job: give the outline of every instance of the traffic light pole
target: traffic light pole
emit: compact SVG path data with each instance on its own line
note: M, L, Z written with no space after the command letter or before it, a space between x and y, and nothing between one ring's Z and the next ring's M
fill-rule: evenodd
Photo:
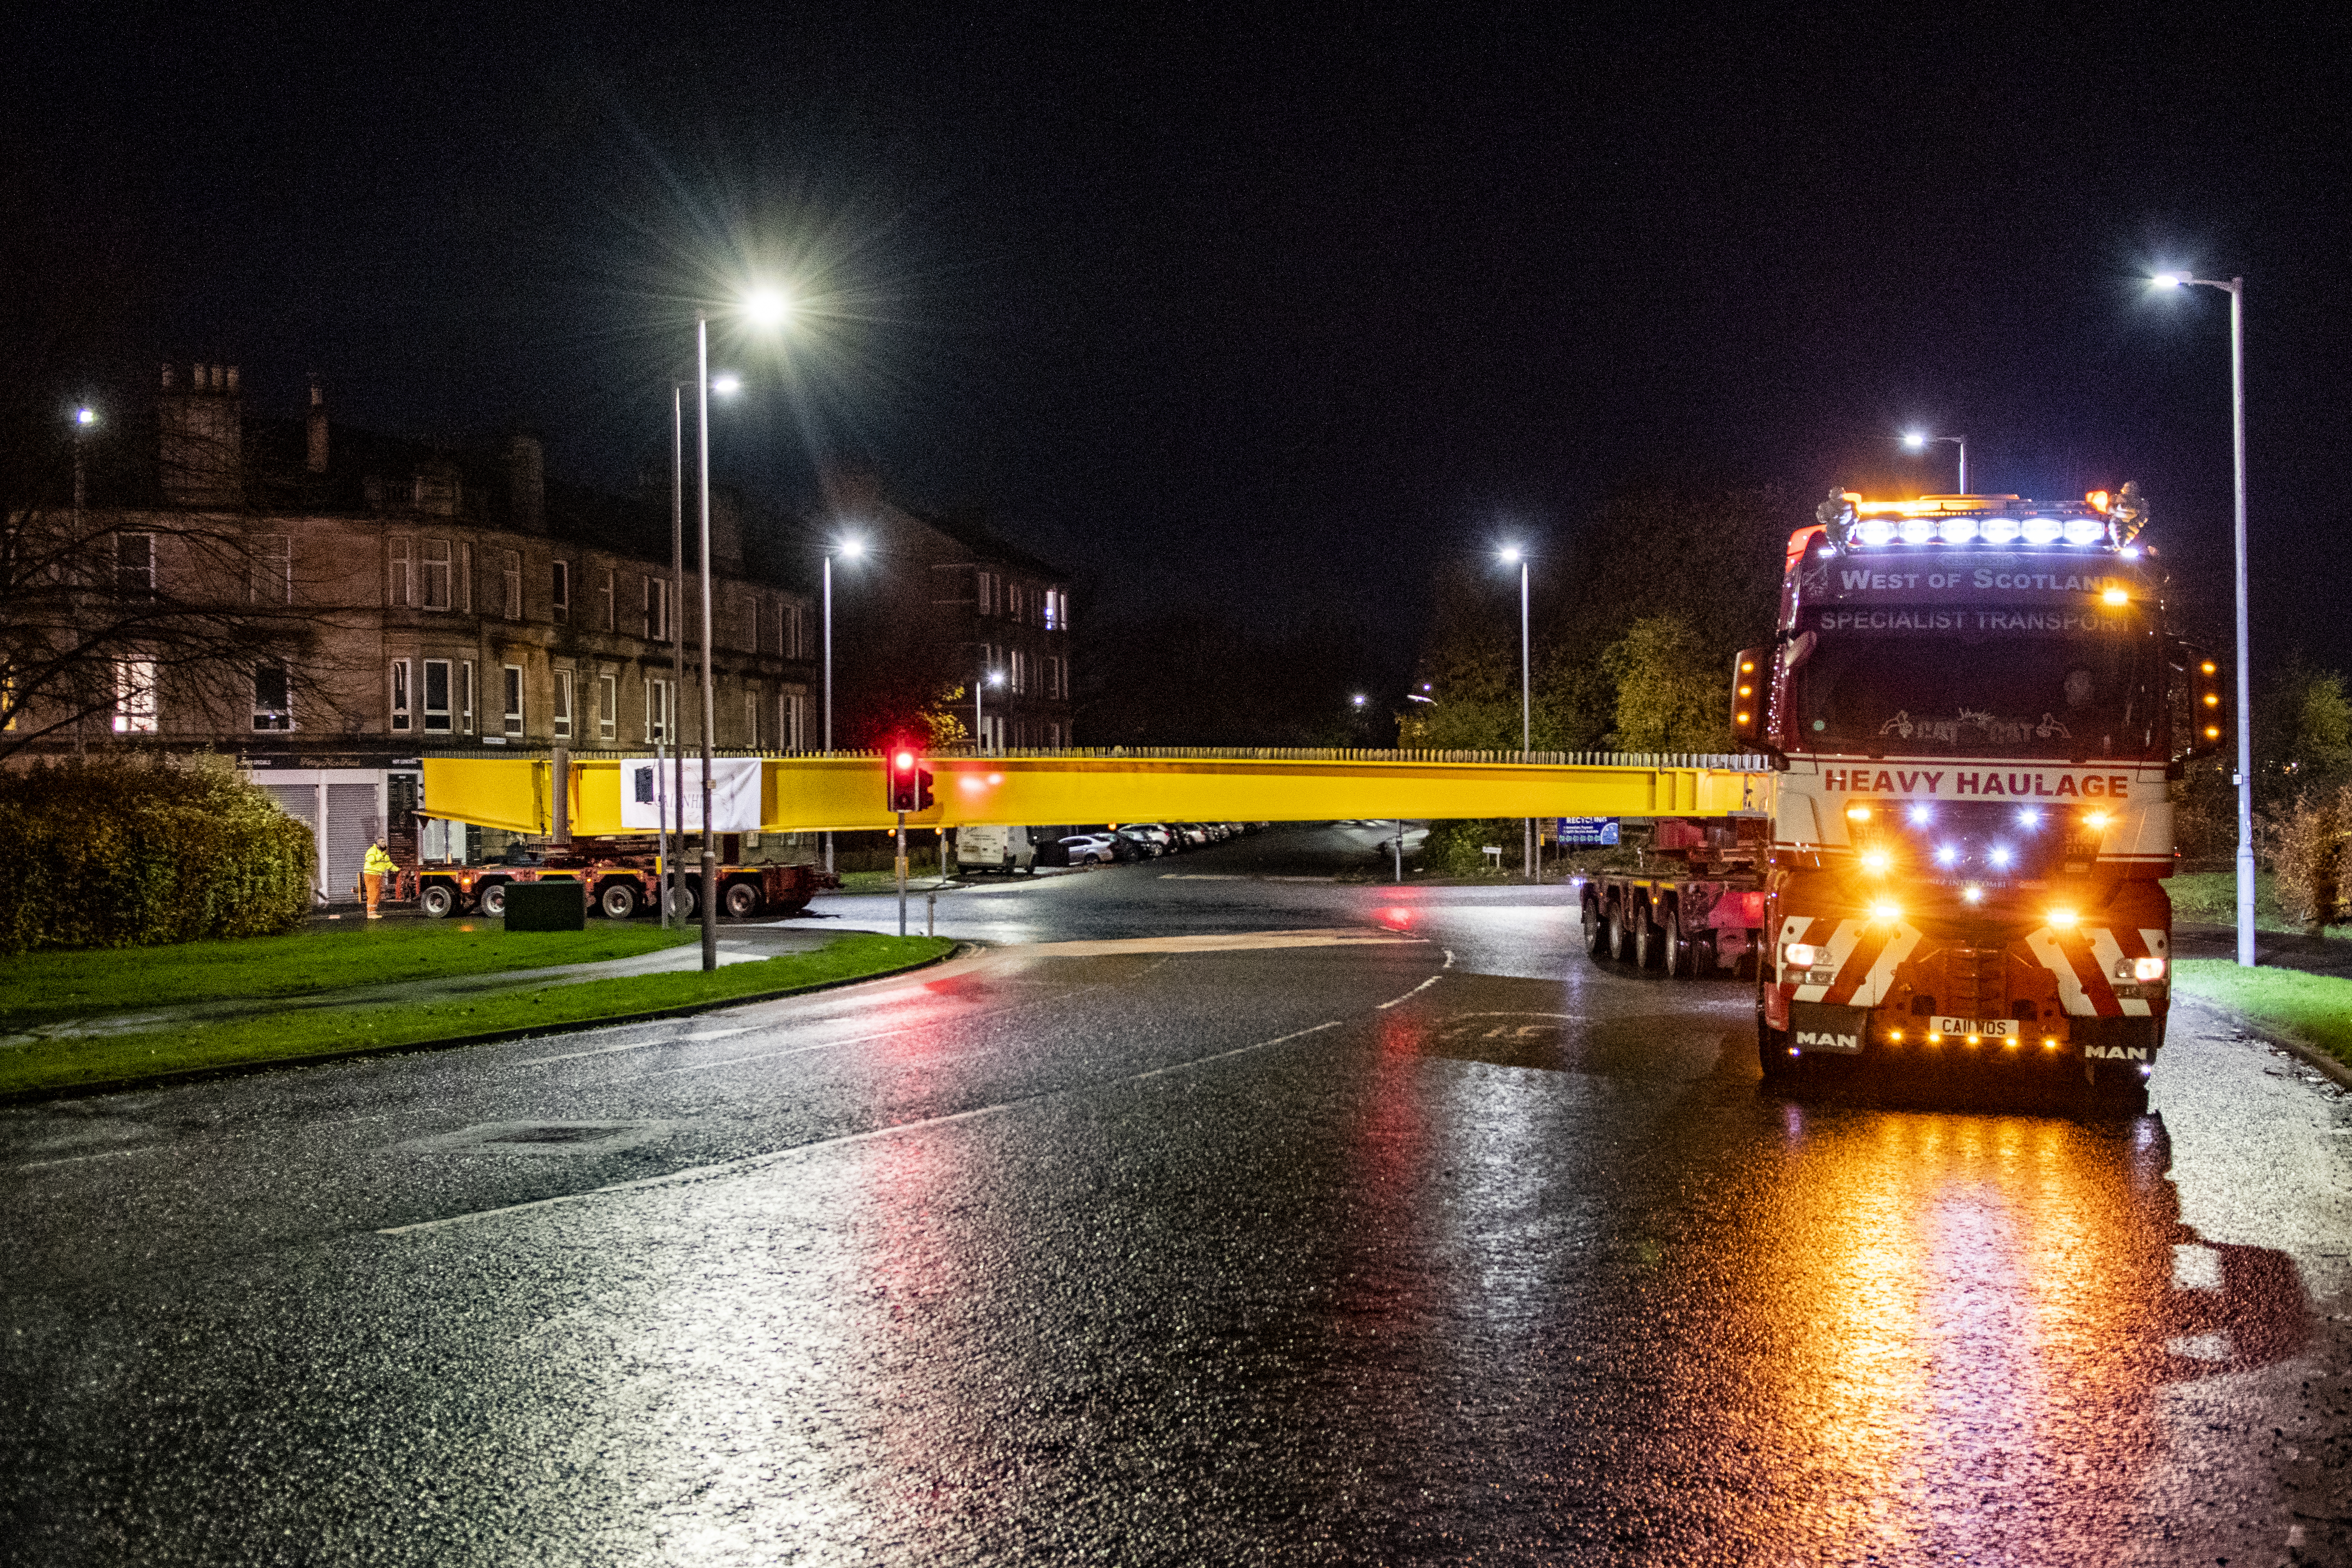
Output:
M903 939L907 934L908 863L906 836L906 812L900 810L897 815L897 846L896 865L898 912L898 935Z

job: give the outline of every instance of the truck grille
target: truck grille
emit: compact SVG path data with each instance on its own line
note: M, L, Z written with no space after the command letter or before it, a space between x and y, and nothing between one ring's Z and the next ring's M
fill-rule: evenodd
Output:
M1956 947L1947 951L1945 961L1946 979L1941 999L1943 1010L1951 1016L1982 1019L2007 1016L2005 952L1999 948L1980 949Z

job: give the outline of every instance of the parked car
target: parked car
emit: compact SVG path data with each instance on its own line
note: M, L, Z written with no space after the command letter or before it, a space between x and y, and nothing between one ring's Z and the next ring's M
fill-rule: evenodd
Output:
M1108 835L1078 834L1066 836L1057 841L1065 858L1062 863L1075 867L1091 864L1109 865L1116 858Z
M1118 837L1134 845L1141 858L1157 858L1167 853L1168 847L1164 830L1144 826L1129 825L1115 830Z

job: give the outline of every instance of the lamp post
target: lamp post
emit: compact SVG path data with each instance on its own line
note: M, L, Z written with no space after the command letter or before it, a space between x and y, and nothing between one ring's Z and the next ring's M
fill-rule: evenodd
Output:
M674 838L670 819L675 816L674 842L682 852L684 835L684 751L679 740L678 707L684 689L682 511L683 481L682 396L684 383L673 382L673 564L667 605L669 635L673 645L673 679L663 719L663 738L668 742L673 779L658 831L660 863L667 884L657 889L658 919L665 929L670 927L673 889L678 885L670 849ZM725 396L740 389L740 380L730 374L722 374L711 387Z
M74 436L74 509L78 515L86 506L86 493L84 438L97 421L97 415L91 407L83 405L77 408L73 416Z
M832 610L833 599L833 563L835 553L853 560L863 554L863 541L850 537L824 552L822 568L822 595L823 736L824 752L830 755L834 746L834 705ZM824 836L825 869L831 874L835 869L834 833L829 829Z
M1528 598L1529 584L1528 560L1519 545L1506 545L1499 552L1500 559L1508 563L1516 563L1519 567L1522 714L1522 759L1531 752L1531 701ZM1524 825L1525 873L1532 881L1536 871L1535 830L1534 818L1527 818Z
M2257 963L2254 932L2255 867L2252 835L2249 593L2242 297L2242 276L2224 281L2194 278L2182 273L2165 272L2152 278L2151 286L2174 291L2186 286L2210 287L2230 294L2233 458L2233 520L2237 730L2237 790L2238 843L2235 859L2237 963L2252 968Z
M1965 495L1969 492L1965 436L1930 436L1919 431L1905 433L1901 439L1905 449L1915 452L1924 451L1930 443L1948 442L1957 445L1958 452L1957 493Z
M1002 671L988 671L976 679L974 686L975 717L974 739L976 751L986 751L982 699L983 689L988 686L1002 686L1004 679Z

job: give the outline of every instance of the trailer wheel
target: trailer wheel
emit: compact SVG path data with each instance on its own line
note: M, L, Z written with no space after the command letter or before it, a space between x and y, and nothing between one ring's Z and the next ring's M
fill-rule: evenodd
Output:
M507 884L502 880L481 886L477 896L478 910L485 918L502 919L505 911Z
M1651 919L1650 910L1645 906L1634 909L1630 914L1634 922L1634 964L1638 969L1650 970L1663 967L1664 943L1660 927Z
M1627 915L1625 902L1622 897L1612 897L1608 903L1605 916L1606 940L1609 958L1619 963L1630 962L1633 958L1634 945L1632 934L1627 928Z
M1660 944L1663 949L1663 966L1668 977L1679 980L1693 978L1695 971L1695 954L1692 945L1685 941L1681 926L1678 905L1669 902L1661 931Z
M693 919L699 913L699 902L695 883L680 878L673 884L668 892L670 911L673 919L686 921Z
M764 903L760 889L755 884L746 881L736 881L727 885L723 890L723 911L730 917L740 919L749 918L759 913Z
M428 883L420 890L417 900L420 912L429 919L446 919L455 911L457 900L454 890L445 882L434 881Z
M1589 955L1595 961L1603 961L1607 956L1607 929L1601 914L1601 902L1597 896L1588 895L1582 900L1581 911L1583 940Z
M1770 1027L1759 1016L1758 1027L1759 1065L1765 1084L1772 1086L1785 1086L1794 1081L1800 1073L1800 1059L1790 1054L1789 1032Z
M600 891L598 900L602 911L607 919L625 921L631 919L638 912L642 900L637 888L633 882L616 879L607 882Z

